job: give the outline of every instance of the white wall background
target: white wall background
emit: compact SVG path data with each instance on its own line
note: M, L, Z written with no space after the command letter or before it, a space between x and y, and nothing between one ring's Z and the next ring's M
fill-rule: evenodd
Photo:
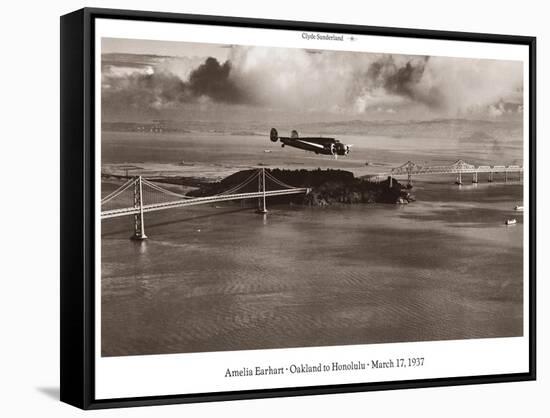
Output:
M87 412L88 416L160 417L177 416L273 417L303 415L324 416L445 417L512 416L548 417L550 413L550 368L547 354L550 330L550 314L547 302L549 265L544 256L548 254L549 224L546 220L550 203L542 167L545 160L549 158L548 89L550 27L546 2L533 0L513 1L430 1L426 0L356 1L311 1L281 0L267 2L239 0L204 0L192 2L121 0L99 1L61 0L54 2L21 0L2 3L0 31L0 121L0 416L61 417L78 416L84 412L58 402L59 203L59 15L86 6L119 8L331 22L386 26L530 35L538 37L538 258L538 290L539 380L535 382L290 398Z

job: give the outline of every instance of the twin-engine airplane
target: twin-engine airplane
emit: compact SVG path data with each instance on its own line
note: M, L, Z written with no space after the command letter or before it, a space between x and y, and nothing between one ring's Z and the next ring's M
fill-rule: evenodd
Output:
M338 155L344 156L350 153L352 145L347 145L340 142L334 138L322 137L305 137L299 138L297 130L292 130L290 137L279 137L276 129L272 128L270 132L270 137L271 141L276 142L280 139L282 148L286 145L308 151L314 152L316 154L333 155L336 159Z

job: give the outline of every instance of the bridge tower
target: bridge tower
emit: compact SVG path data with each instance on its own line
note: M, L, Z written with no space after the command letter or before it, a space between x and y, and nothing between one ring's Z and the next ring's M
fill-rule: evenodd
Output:
M268 212L266 208L266 198L265 175L265 169L266 168L262 167L261 172L258 173L258 192L262 192L263 196L258 199L258 208L256 212L260 214L265 214Z
M147 239L144 228L143 203L143 197L142 176L139 176L134 183L134 208L139 208L139 213L134 215L134 234L131 239L138 240L143 240Z

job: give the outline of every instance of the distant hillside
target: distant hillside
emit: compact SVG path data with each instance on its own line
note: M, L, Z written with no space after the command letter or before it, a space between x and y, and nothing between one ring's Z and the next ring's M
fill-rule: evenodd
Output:
M186 133L190 131L178 126L175 126L169 122L165 121L153 121L149 122L102 122L102 130L109 132L131 132L154 133L162 133L175 132Z
M470 135L459 138L461 140L467 142L487 141L496 139L495 137L483 131L475 131L470 134Z
M175 132L179 133L200 132L232 136L268 136L270 127L276 127L282 135L289 135L291 130L296 129L301 135L334 135L385 136L399 138L452 138L465 141L502 141L523 139L522 120L474 120L458 119L438 119L423 121L396 121L392 120L372 121L359 120L310 122L294 124L269 124L262 120L241 122L213 121L189 121L159 120L123 122L103 122L102 129L106 131L142 132L158 133Z
M496 121L460 119L437 119L426 121L370 121L356 120L336 122L322 122L298 124L295 128L300 132L314 133L328 135L346 134L351 135L406 137L450 137L458 139L489 140L497 138L502 139L518 139L522 137L522 124L520 120L500 120Z

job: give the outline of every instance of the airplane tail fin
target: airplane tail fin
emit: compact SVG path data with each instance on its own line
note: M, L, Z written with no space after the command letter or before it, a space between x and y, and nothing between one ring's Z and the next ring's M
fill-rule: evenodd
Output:
M274 128L272 128L270 132L270 140L273 142L277 142L278 138L278 133L276 129Z

